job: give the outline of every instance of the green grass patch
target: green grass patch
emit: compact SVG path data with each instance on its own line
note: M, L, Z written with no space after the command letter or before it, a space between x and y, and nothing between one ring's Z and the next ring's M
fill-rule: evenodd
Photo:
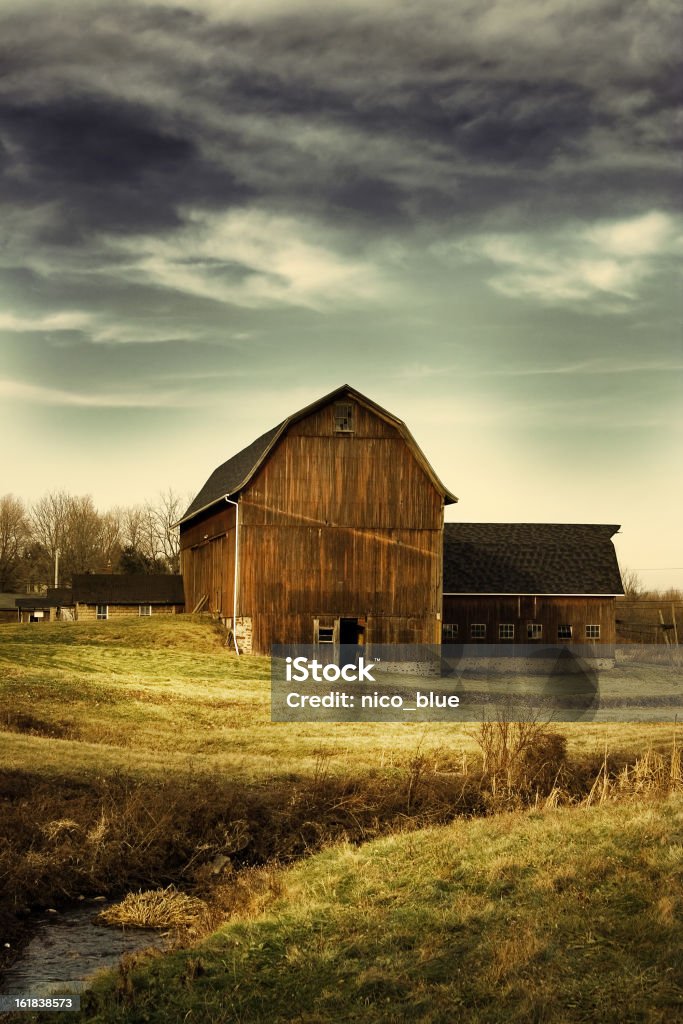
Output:
M235 920L197 948L163 956L143 957L98 981L87 1001L87 1019L104 1024L138 1021L342 1022L528 1022L671 1022L683 1015L681 893L683 862L683 802L673 797L638 809L626 804L498 816L379 840L362 846L331 849L280 875L281 893L260 916Z

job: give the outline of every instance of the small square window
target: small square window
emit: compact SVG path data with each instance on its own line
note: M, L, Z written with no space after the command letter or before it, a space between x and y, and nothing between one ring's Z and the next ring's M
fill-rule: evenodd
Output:
M472 623L470 629L470 634L472 639L485 639L486 635L486 624L476 623Z
M559 640L571 640L573 635L573 628L571 624L559 624L558 627L558 631L557 635Z
M354 428L353 425L353 406L348 403L336 403L334 406L334 424L336 433L352 433Z
M499 640L514 640L514 624L504 623L499 625Z
M536 640L541 639L542 635L542 624L534 623L527 623L527 639L532 640Z
M319 627L318 634L318 642L321 644L332 644L334 641L334 627Z
M148 617L152 615L152 605L139 605L139 616Z
M442 640L453 640L458 637L459 627L457 623L444 623L442 629Z
M600 639L600 624L592 624L590 625L586 625L586 639Z
M99 620L108 620L108 605L96 605L96 618Z

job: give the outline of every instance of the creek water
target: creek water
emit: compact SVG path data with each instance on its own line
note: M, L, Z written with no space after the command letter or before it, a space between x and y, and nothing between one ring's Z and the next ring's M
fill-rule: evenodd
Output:
M85 980L99 970L116 966L122 955L152 946L161 950L169 944L169 936L154 930L111 927L96 922L96 915L108 904L100 903L89 903L57 914L41 915L37 920L33 936L19 960L8 969L0 986L0 994L46 996L58 991L79 992L85 988Z

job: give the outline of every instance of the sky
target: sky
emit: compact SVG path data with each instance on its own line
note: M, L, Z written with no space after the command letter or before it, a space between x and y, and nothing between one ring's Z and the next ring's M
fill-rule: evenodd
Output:
M215 467L286 416L347 382L404 420L447 487L461 499L445 513L450 520L620 523L619 560L652 587L683 586L682 498L683 404L680 268L683 246L676 108L680 87L680 13L676 0L364 0L314 6L297 0L149 0L43 3L0 0L0 490L32 501L52 489L92 495L99 508L145 501L168 487L191 496Z

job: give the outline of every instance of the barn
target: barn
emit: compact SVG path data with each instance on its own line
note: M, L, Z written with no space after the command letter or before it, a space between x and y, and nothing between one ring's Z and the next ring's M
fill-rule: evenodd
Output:
M474 644L615 644L615 596L624 593L612 538L620 527L613 525L520 523L447 523L444 530L443 642Z
M275 643L439 643L441 638L443 507L458 500L441 482L402 421L347 384L290 416L216 469L194 499L180 522L181 566L187 611L210 611L225 621L241 650L267 653Z

